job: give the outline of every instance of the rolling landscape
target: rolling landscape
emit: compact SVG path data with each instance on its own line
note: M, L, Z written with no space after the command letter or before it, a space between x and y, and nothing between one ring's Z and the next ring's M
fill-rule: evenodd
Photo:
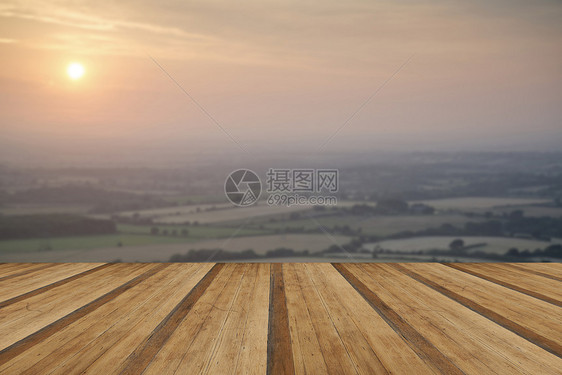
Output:
M401 154L391 162L382 160L360 168L372 170L367 176L357 173L356 159L339 160L341 185L336 206L293 205L289 206L269 206L264 198L250 207L235 207L222 194L221 174L204 177L195 171L170 168L134 169L103 169L97 168L71 169L3 167L0 172L2 190L0 212L0 261L82 262L211 261L353 261L378 262L401 261L558 261L562 242L562 163L552 154L532 154L532 164L520 165L521 159L531 159L527 153L491 153L485 156L491 167L479 168L483 156L475 154Z

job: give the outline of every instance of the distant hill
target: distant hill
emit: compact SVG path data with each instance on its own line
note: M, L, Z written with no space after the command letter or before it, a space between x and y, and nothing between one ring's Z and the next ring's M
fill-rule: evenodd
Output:
M126 210L136 210L169 206L169 203L151 195L104 189L90 186L69 185L58 187L42 187L8 193L4 192L0 193L0 203L7 204L69 204L90 205L92 213L109 213Z

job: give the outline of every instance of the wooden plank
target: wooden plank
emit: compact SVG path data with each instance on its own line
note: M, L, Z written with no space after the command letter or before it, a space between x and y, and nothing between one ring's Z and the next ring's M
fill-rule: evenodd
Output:
M9 275L23 271L26 269L32 268L44 265L45 264L50 264L48 263L4 263L0 264L0 277L4 277Z
M556 374L562 363L561 359L495 323L395 269L390 265L356 265L354 270L360 279L405 320L445 355L452 360L459 369L466 373L501 373Z
M200 328L190 344L178 366L176 373L181 374L207 374L209 370L209 366L215 355L218 345L223 341L223 337L227 323L234 314L238 316L242 315L242 309L240 303L243 289L247 286L253 284L251 278L247 276L250 271L251 265L245 264L229 265L234 268L230 283L226 287L223 294L215 303L209 314L206 322ZM223 368L221 373L225 373L229 371ZM238 320L235 316L234 320Z
M2 277L8 275L12 273L19 272L27 267L31 267L35 265L37 263L3 263L1 264L0 265L0 277Z
M508 264L502 263L492 263L488 264L481 264L481 266L494 272L496 277L505 278L505 281L513 283L524 288L530 289L534 291L539 290L548 297L558 301L562 304L562 284L560 280L556 280L550 277L544 278L544 276L537 275L529 272L512 267Z
M41 270L36 273L30 273L16 277L0 282L0 301L4 301L18 296L66 278L102 265L104 263L70 263L66 264L55 264L47 269Z
M289 329L291 338L294 362L295 375L311 373L327 374L329 370L322 352L321 346L308 309L305 301L295 272L294 265L287 263L283 265L283 275L287 304L289 323Z
M541 270L543 272L551 272L556 275L560 276L562 272L562 262L540 262L535 263L509 263L519 265L526 267L532 267L532 268Z
M492 282L553 304L562 308L562 289L558 281L546 279L539 276L524 273L499 267L495 264L490 264L472 263L468 264L464 263L446 263L445 265L471 274Z
M419 263L411 264L394 264L395 268L452 299L477 312L532 342L557 355L562 358L562 317L560 313L560 309L555 306L487 281L482 279L442 265ZM538 320L536 316L541 316L547 318Z
M142 273L144 268L148 269L151 266L138 264L133 266L117 265L102 270L95 274L78 279L40 295L34 296L22 301L6 306L0 310L0 329L10 333L0 337L0 349L12 344L30 334L57 320L104 294L119 286Z
M0 281L0 293L13 296L0 304L0 374L137 373L210 373L262 374L293 373L383 374L388 373L460 373L559 374L562 367L562 314L559 306L516 290L512 285L557 300L561 264L484 264L463 266L499 281L495 282L443 264L337 264L137 264L53 264L42 269L43 264L0 264L0 275L13 276Z
M236 374L263 374L267 372L268 362L268 353L265 349L268 344L268 325L269 311L267 307L270 301L270 291L269 284L271 275L270 274L272 265L268 264L260 264L258 267L258 273L255 280L254 293L252 294L251 301L248 307L248 314L244 329L243 337L234 372Z
M363 275L364 270L355 265L334 264L333 266L337 269L379 314L397 333L404 337L406 341L415 352L422 359L437 373L458 374L462 374L462 371L445 355L411 325L377 294L380 290L376 291L371 288L373 284L370 280Z
M136 265L118 265L79 279L40 295L32 297L27 300L0 309L0 331L7 332L0 337L0 345L3 349L0 353L0 362L18 352L18 348L23 347L27 348L44 339L63 327L107 302L161 268L160 266L152 264L140 264Z
M282 264L277 263L271 265L270 289L268 329L267 354L267 374L294 374L294 362L292 352L288 318L287 306L283 274Z
M210 352L217 337L217 333L223 325L231 308L240 286L246 267L242 264L226 264L207 290L195 304L187 316L177 327L169 339L161 348L145 371L146 374L178 373L193 374L202 372L210 357ZM183 350L176 350L179 346Z
M350 356L349 352L333 322L331 317L317 291L310 277L304 264L287 264L287 272L293 272L294 275L292 279L295 283L295 290L300 290L300 297L304 302L304 306L307 310L323 356L327 369L327 373L334 374L356 374L357 370L353 361ZM384 369L381 365L378 369Z
M561 261L556 263L514 263L514 264L525 267L529 267L542 272L557 276L558 277L562 277L562 265Z
M535 263L525 263L523 264L502 264L505 266L503 267L519 269L518 270L527 272L544 277L559 281L562 281L562 266L556 271L544 270Z
M134 374L143 373L152 362L157 354L177 329L180 324L192 310L195 305L213 282L223 269L224 264L215 264L212 268L195 286L153 331L151 335L141 342L136 348L127 358L125 362L119 367L117 373L126 374Z
M331 319L355 366L356 371L361 374L381 374L393 372L401 373L432 373L432 369L424 362L417 355L404 340L402 336L396 333L386 322L331 264L322 264L306 264L306 268L321 300Z
M0 371L7 371L20 374L41 372L50 373L60 364L68 360L68 355L75 355L84 344L95 337L89 337L92 331L96 329L106 330L113 323L112 319L116 319L116 313L119 309L125 313L135 305L135 298L129 298L132 294L136 294L136 299L143 299L142 293L136 292L148 281L146 280L136 285L102 306L59 330L12 360L0 367ZM152 282L163 277L166 273L160 272L150 278ZM119 306L124 302L124 306Z
M248 373L261 374L265 373L267 366L267 315L262 312L267 312L269 287L269 265L249 264L243 278L239 293L236 297L222 329L216 334L217 338L211 352L211 356L203 372L207 374ZM250 357L251 352L248 352L244 362L239 364L239 357L244 345L253 345L254 356ZM262 311L260 325L256 326L249 323L251 315L260 310Z
M16 303L37 295L43 293L77 279L91 274L97 272L110 266L111 264L107 263L80 273L74 275L53 283L47 285L23 294L4 301L0 302L0 309L12 304Z
M174 264L161 271L133 287L94 311L61 330L8 363L10 372L25 374L32 374L40 372L55 374L82 373L87 370L91 372L100 371L99 367L92 369L93 362L105 362L106 368L117 368L119 363L131 353L137 343L151 334L148 326L155 328L205 274L197 270L208 271L212 266L206 266ZM128 342L128 352L121 352L119 357L108 363L107 359L99 360L103 356L128 335L135 336L137 340ZM138 341L138 332L135 328L145 332Z
M140 318L132 328L128 330L124 327L117 327L124 335L112 346L111 346L86 369L84 373L97 374L103 372L107 372L107 369L114 369L116 374L120 366L119 366L133 351L137 347L139 342L144 342L153 333L156 328L175 308L209 272L215 264L208 263L206 264L194 264L191 273L188 277L183 277L180 273L177 278L179 286L170 285L170 289L174 290L172 297L168 298L156 308L144 317L140 316ZM105 346L105 340L101 336L99 345ZM114 333L106 332L110 337L114 338ZM180 264L183 269L188 265Z
M55 266L57 264L51 263L30 263L28 264L17 264L12 266L4 272L0 272L0 282L6 280L16 277L28 274L32 272L43 270L43 269Z

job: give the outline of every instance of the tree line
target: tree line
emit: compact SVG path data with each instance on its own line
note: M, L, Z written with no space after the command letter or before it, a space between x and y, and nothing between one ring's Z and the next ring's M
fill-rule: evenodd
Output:
M98 219L83 217L77 215L65 214L43 214L35 215L0 216L0 240L11 239L34 238L74 236L89 235L112 234L117 232L116 224L110 220Z

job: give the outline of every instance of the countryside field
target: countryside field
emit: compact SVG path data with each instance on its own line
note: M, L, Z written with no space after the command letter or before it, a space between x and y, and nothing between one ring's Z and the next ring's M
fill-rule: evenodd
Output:
M147 245L194 242L206 239L214 239L227 238L234 235L241 237L269 234L270 232L265 230L222 227L200 226L151 226L119 224L117 234L84 236L5 240L0 241L0 253L12 253L31 252L40 252L76 250L86 250L110 247L133 247ZM151 234L151 230L156 227L161 232L157 235ZM188 231L187 235L181 234L184 229Z
M72 237L63 237L9 240L0 241L0 257L4 254L10 254L10 256L21 253L48 253L52 251L83 250L88 250L115 246L132 247L153 244L178 243L194 241L196 239L166 236L155 236L136 234L113 234L109 235L80 236Z
M459 210L464 211L471 210L488 210L496 207L515 206L521 206L541 204L546 204L552 201L548 199L520 198L495 198L479 197L463 197L459 198L450 198L429 200L419 201L419 203L423 203L431 206L439 210Z
M361 229L361 234L368 235L384 236L406 231L416 231L430 228L439 227L444 224L461 225L469 221L475 221L475 219L470 219L465 216L456 214L447 214L434 216L418 215L369 216L369 217L351 215L339 216L318 217L313 220L308 218L304 219L276 221L274 222L263 221L258 219L250 221L248 226L256 228L258 227L270 230L283 230L287 228L302 228L305 230L315 230L320 225L331 231L336 225L340 227L346 225L353 230Z
M0 215L21 215L42 214L59 213L82 214L87 214L90 207L87 205L49 204L11 204L9 205L0 206Z
M483 246L475 247L467 250L468 253L477 251L481 251L492 254L505 254L510 248L517 248L521 250L527 249L531 251L538 249L543 249L548 246L554 244L562 243L562 239L553 239L550 241L543 241L524 239L504 237L468 236L460 236L456 237L448 236L430 236L428 237L417 237L404 239L388 240L367 244L364 246L370 250L377 248L385 250L390 250L394 252L403 252L437 250L447 250L452 241L460 237L464 242L465 246L483 244Z
M182 211L177 209L151 210L147 213L143 212L138 213L140 217L151 217L156 224L180 224L197 222L201 224L220 223L226 223L234 221L248 219L253 217L268 216L284 214L306 210L310 208L309 206L295 206L291 207L279 206L269 206L265 204L249 207L234 207L230 205L216 206L212 205L200 206L188 206ZM217 207L216 210L205 211L203 207L207 208ZM196 212L198 207L203 211Z
M562 207L535 206L533 205L524 206L514 205L516 206L494 207L493 209L489 210L495 214L508 214L516 210L520 210L524 212L525 216L532 217L562 217Z
M240 228L204 225L191 226L179 225L142 225L120 224L117 227L119 232L124 234L147 235L151 234L152 228L157 228L160 234L152 237L167 237L171 235L197 240L202 239L224 238L234 235L241 237L263 235L272 233L268 230L247 228L244 227ZM186 230L188 234L185 236L181 235L183 230ZM169 233L163 236L163 234L165 230Z
M180 239L171 239L178 241L158 244L140 243L135 245L131 242L129 246L120 247L108 244L110 240L114 240L118 237L105 238L97 243L91 242L96 248L84 248L77 250L68 243L66 250L16 252L12 251L0 252L0 262L25 261L46 262L71 262L75 261L94 262L107 262L117 260L128 262L135 262L168 261L172 255L186 253L191 249L221 249L233 252L238 252L250 249L263 256L267 251L279 248L288 248L301 251L306 249L311 253L323 250L335 244L343 244L348 241L348 237L338 236L329 237L322 234L296 235L278 235L230 238L210 240L187 241ZM145 236L139 236L138 241L147 240ZM82 246L75 243L76 248ZM62 239L63 243L70 240Z
M410 251L442 250L438 260L458 258L459 252L446 253L453 238L464 238L466 247L465 260L478 261L474 252L493 254L487 260L499 260L508 249L526 250L545 249L554 243L542 240L562 237L562 204L558 191L560 179L554 170L556 161L542 154L532 168L521 168L529 159L523 156L508 162L519 172L509 175L479 171L482 160L479 155L416 156L412 159L394 160L369 165L358 159L342 169L342 188L336 206L315 207L303 205L289 207L267 205L266 194L253 206L240 208L232 205L223 194L223 178L205 168L191 170L170 168L107 168L82 170L60 169L0 169L0 181L6 188L0 191L0 261L81 261L110 261L119 259L125 261L168 261L173 254L185 254L191 249L221 249L230 253L224 255L225 260L252 256L235 254L252 248L259 256L279 247L297 251L309 250L309 255L299 254L293 258L311 258L325 261L347 259L347 253L337 251L340 245L360 261L387 260L420 261L437 260L430 254L403 254ZM375 240L380 241L379 246L394 253L360 253L366 248L373 249ZM522 261L547 259L538 255L532 259L526 252ZM489 158L505 163L505 156L500 154ZM312 254L328 249L333 252L316 256ZM292 258L294 253L286 250L285 255ZM263 172L271 165L263 162Z
M117 234L48 238L0 240L0 261L35 259L43 261L74 260L107 261L118 259L133 261L167 261L172 254L186 252L190 249L220 249L236 252L251 249L260 254L282 247L298 251L307 250L312 253L326 249L336 244L340 246L349 242L358 235L388 236L407 231L421 231L447 224L461 228L468 222L480 222L483 218L466 216L463 211L486 210L501 213L519 209L536 213L543 212L549 214L557 213L562 208L535 206L530 204L542 204L545 200L510 198L457 198L423 201L444 211L454 209L454 213L441 212L433 215L354 215L331 210L315 211L306 206L284 207L270 207L263 203L254 207L236 208L229 204L196 204L144 210L118 212L117 216L132 220L149 218L154 224L118 223ZM447 250L450 242L457 237L447 236L433 236L381 241L376 244L370 243L362 247L369 249L380 248L396 252ZM521 250L543 249L552 243L544 241L502 237L462 237L465 241L465 245L486 244L468 251L480 251L496 254L503 254L513 246ZM54 205L20 205L4 208L6 214L14 215L31 213L70 212L75 213L84 212L84 206ZM352 207L357 201L342 201L337 207ZM344 226L348 226L351 232L341 232ZM300 234L289 234L296 231L309 232ZM342 255L332 254L335 259ZM383 255L381 260L392 255ZM425 260L423 256L415 259Z

